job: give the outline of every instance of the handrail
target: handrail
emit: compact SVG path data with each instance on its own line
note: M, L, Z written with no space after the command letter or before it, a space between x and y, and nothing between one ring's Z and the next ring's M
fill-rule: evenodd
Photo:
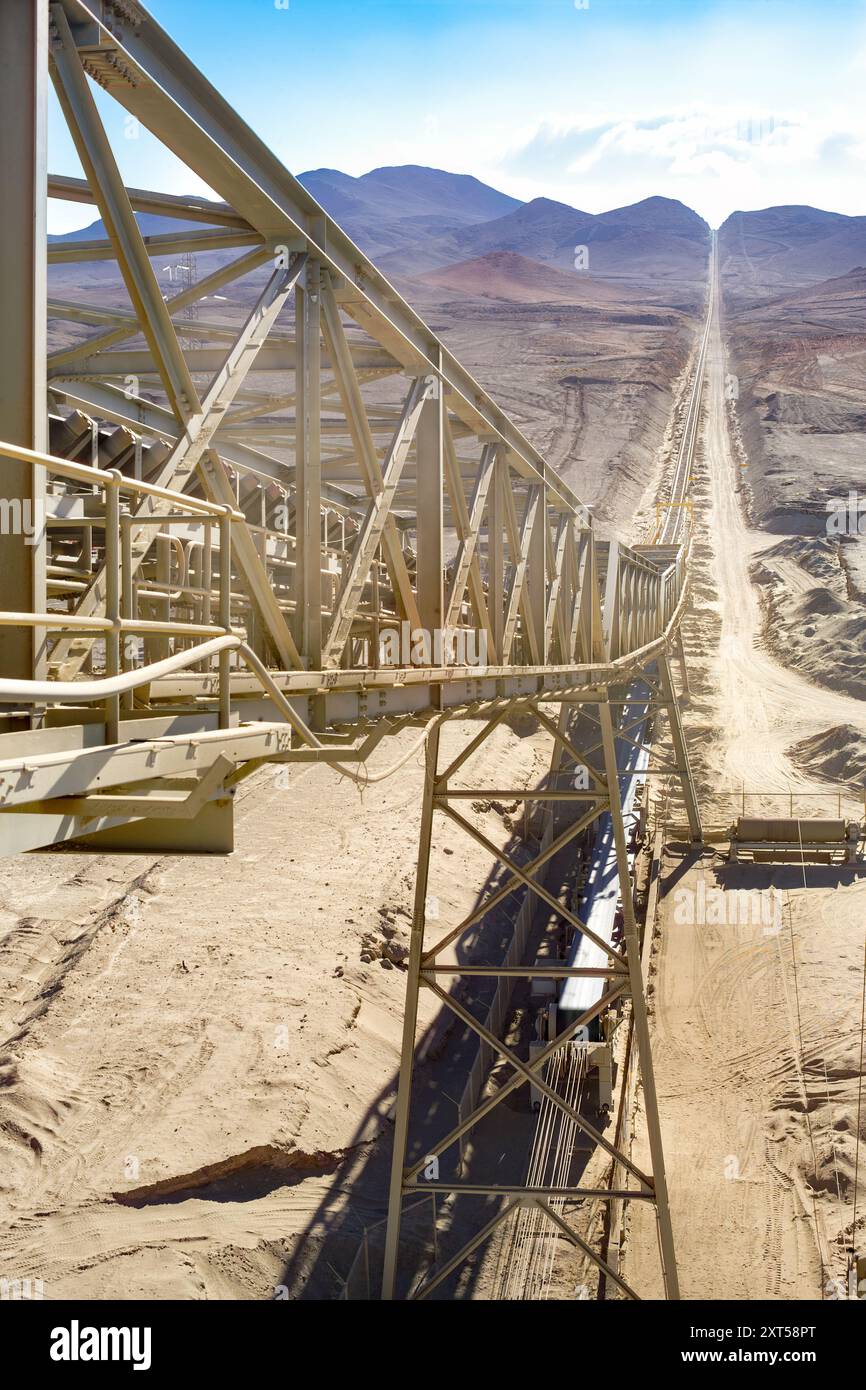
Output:
M119 659L107 651L105 676L88 681L0 680L0 703L36 701L47 703L100 701L115 702L123 695L219 657L220 714L222 727L228 727L231 699L228 654L235 649L289 723L311 748L323 746L293 709L271 673L231 624L227 595L222 595L221 621L216 625L121 616L119 602L112 603L108 617L53 612L27 613L0 612L0 627L21 626L105 634L109 647L128 633L211 639L199 645L127 672L118 671ZM502 666L445 667L449 681L468 675L476 679L509 673L585 676L591 681L606 682L663 648L681 617L688 592L692 545L689 539L662 570L624 544L608 545L608 581L602 621L616 622L618 638L600 659L532 666L508 663ZM52 455L0 443L0 450L25 463L30 462L79 481L95 483L106 492L106 523L108 529L110 500L121 488L170 501L217 520L225 530L241 512L126 477L116 470L102 470L57 459ZM620 632L617 612L630 574L645 576L651 586L644 589L643 616L638 624L629 623L625 612L626 629ZM328 688L334 672L308 670L310 688ZM119 741L118 709L109 709L110 743ZM435 683L442 679L432 667L428 678ZM106 557L109 562L117 547L107 544ZM114 502L114 518L123 525ZM395 683L401 668L394 668Z
M239 637L224 635L195 648L183 651L163 660L124 674L88 682L41 682L0 678L0 704L23 698L54 703L65 700L98 701L128 693L140 686L227 651L236 651L257 677L293 729L309 747L320 751L326 748L291 705L257 655ZM425 741L431 721L448 719L447 713L431 717L420 736L394 763L374 773L358 772L340 763L331 764L335 771L353 781L363 788L385 780L396 772L418 752Z
M113 633L148 634L170 636L226 636L226 629L219 625L197 624L155 619L114 619L95 616L82 617L75 614L66 614L58 612L28 613L0 610L0 626L19 626L44 628L50 631L62 628L84 633ZM59 683L51 682L52 689ZM73 688L74 683L68 682L69 688Z
M225 651L239 649L244 645L241 638L228 634L224 634L198 646L181 651L159 661L115 676L108 676L89 681L40 681L0 677L0 703L8 703L19 700L59 703L66 701L88 703L131 692L141 686L170 675ZM34 615L39 618L49 615Z
M117 470L98 468L61 459L53 455L0 441L0 455L20 462L41 466L53 474L67 479L101 487L116 485L124 491L181 505L196 513L219 518L228 514L235 521L245 521L243 513L231 508L129 477ZM97 523L99 518L89 518L91 524Z
M275 701L289 724L310 747L322 750L324 746L293 708L254 652L236 635L224 634L198 646L184 650L162 660L119 675L103 677L92 681L46 682L0 678L0 704L21 700L57 703L68 701L87 703L111 699L223 653L236 651L255 674L266 691Z

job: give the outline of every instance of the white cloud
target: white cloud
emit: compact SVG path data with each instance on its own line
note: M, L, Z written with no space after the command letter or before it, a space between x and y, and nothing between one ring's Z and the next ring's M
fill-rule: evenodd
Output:
M509 151L501 166L503 174L519 177L525 196L549 194L554 183L559 198L592 212L654 194L680 198L716 224L734 209L804 201L847 213L866 214L866 160L866 120L849 111L816 115L792 109L781 114L758 108L697 106L637 118L593 120L591 125L542 122L531 136Z
M866 106L866 5L859 0L785 0L770 5L750 0L601 0L579 13L565 0L441 4L373 1L352 8L325 47L310 46L310 61L293 70L291 93L285 97L285 54L269 33L264 43L251 23L243 60L223 43L224 25L192 25L194 59L294 173L326 164L356 175L383 163L422 163L476 176L520 198L549 197L595 212L657 194L678 197L715 223L737 208L799 201L851 213L866 213ZM118 143L130 183L180 192L203 191L198 182L145 137ZM293 22L318 27L337 0L314 0L292 8ZM74 149L54 122L52 163L58 172L74 172ZM187 11L174 0L154 0L173 24Z

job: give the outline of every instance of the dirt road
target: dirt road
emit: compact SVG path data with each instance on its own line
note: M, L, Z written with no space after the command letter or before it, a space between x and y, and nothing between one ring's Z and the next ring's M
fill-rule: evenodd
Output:
M651 986L655 1061L682 1294L687 1299L819 1299L831 1295L846 1266L841 1233L851 1226L866 885L849 871L815 866L729 866L710 848L696 860L668 854ZM710 348L703 460L695 486L708 504L706 529L697 538L705 561L691 639L705 656L701 691L686 726L711 725L716 738L700 750L704 774L721 790L829 791L828 785L803 776L785 752L797 740L843 722L866 730L866 705L816 687L772 659L762 647L760 605L749 575L749 560L768 541L744 524L726 418L725 357L716 314ZM651 1296L662 1295L652 1221L633 1205L624 1272L631 1283ZM641 1114L636 1152L647 1159Z
M734 789L745 783L748 788L786 791L790 787L826 792L827 787L803 776L786 756L786 749L796 742L830 726L846 723L866 734L866 704L816 686L776 660L765 650L761 639L762 617L757 590L749 576L749 565L756 553L779 540L747 528L739 497L739 470L730 445L725 398L726 360L717 307L711 335L708 366L704 444L710 488L709 541L712 548L716 601L721 620L721 636L714 672L718 731L724 735L718 743L715 767L720 783Z

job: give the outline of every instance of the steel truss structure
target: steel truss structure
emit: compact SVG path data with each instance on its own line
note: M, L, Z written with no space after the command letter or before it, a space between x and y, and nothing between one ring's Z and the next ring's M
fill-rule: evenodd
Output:
M499 1202L495 1215L413 1289L412 1297L425 1298L443 1283L518 1209L535 1205L552 1226L574 1244L630 1299L640 1296L551 1205L551 1199L571 1203L640 1200L655 1204L664 1284L669 1299L679 1295L641 960L641 946L633 896L616 747L618 742L634 743L629 703L619 690L605 687L533 700L504 701L446 768L440 768L440 724L429 735L407 989L384 1266L383 1298L392 1299L398 1287L401 1217L404 1200L435 1193L452 1203L462 1195ZM638 1186L589 1188L570 1185L508 1187L497 1181L429 1180L431 1160L436 1162L518 1089L530 1082L567 1119L614 1160L615 1170ZM552 1059L623 997L630 998L646 1111L652 1173L646 1174L544 1079ZM495 1055L512 1067L512 1074L439 1138L424 1141L423 1155L407 1163L420 989L428 990ZM606 982L593 1006L569 1022L536 1058L526 1063L443 983L483 978L510 984L519 980L589 978ZM521 888L572 930L593 943L607 961L603 967L551 963L549 958L496 965L471 963L459 947L478 922ZM612 821L624 922L622 950L598 935L544 885L544 868L607 813ZM435 943L428 936L430 856L437 810L485 850L505 873L503 882L453 927L437 922ZM455 785L456 776L502 720L516 713L533 720L552 738L549 776L536 787ZM549 827L533 860L522 865L495 844L456 808L462 804L494 801L527 803L547 809L564 803L574 806L575 818L555 837ZM655 774L677 778L682 787L692 840L701 839L701 826L669 657L663 653L650 668L636 664L628 675L649 692L648 710L667 715L672 763L656 750ZM577 709L594 734L577 745L570 736L571 714ZM581 790L562 788L560 774L582 771ZM551 718L551 708L559 705L559 719Z
M0 296L4 309L0 410L0 833L5 854L78 840L95 847L222 851L232 848L232 788L263 763L322 760L363 781L363 764L380 741L411 726L430 729L419 888L424 879L434 806L453 812L448 774L437 771L438 725L448 714L491 721L520 704L544 722L546 703L597 702L607 760L611 721L608 691L652 668L671 721L693 835L701 833L668 663L687 598L688 550L666 526L666 544L632 548L598 539L590 512L478 383L135 0L6 0L0 9L0 164L4 172L4 215L0 223ZM110 97L214 192L214 201L127 188L102 119ZM401 1099L406 1109L417 989L438 988L435 958L424 945L423 895L414 926ZM92 205L104 225L104 238L47 242L46 197ZM52 176L47 169L47 83L53 83L84 177ZM84 297L48 293L47 266L115 264L118 282ZM652 1075L641 992L635 980L632 921L624 955L611 960L610 989L634 999L649 1103ZM658 1207L669 1293L676 1287L658 1134L651 1176L629 1169ZM400 1195L415 1180L401 1171L405 1133L397 1145L390 1248L396 1254ZM592 809L607 805L622 829L609 762ZM175 232L144 235L138 213L175 220ZM179 290L162 272L196 257ZM509 1055L521 1084L528 1069Z

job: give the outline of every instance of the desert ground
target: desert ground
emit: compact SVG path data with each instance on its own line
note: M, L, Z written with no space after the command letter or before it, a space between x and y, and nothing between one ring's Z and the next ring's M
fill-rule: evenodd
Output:
M237 801L237 851L228 861L58 853L2 864L3 1079L0 1110L6 1216L0 1246L3 1267L43 1281L47 1297L212 1298L337 1297L364 1230L382 1220L404 994L403 958L408 937L423 769L420 749L396 777L360 792L324 769L258 773ZM624 288L572 279L571 303L534 299L558 273L532 262L497 282L495 264L470 277L472 292L420 281L401 286L484 384L497 385L500 401L599 511L609 531L631 530L636 506L655 514L646 470L660 479L675 442L679 408L701 307L700 283ZM443 911L469 910L493 867L480 849L445 831L437 849ZM495 782L501 769L530 785L547 769L546 741L503 727L476 763L481 781ZM513 826L505 808L489 807L477 819L497 844L510 840ZM80 293L118 303L118 286L103 275ZM430 1014L427 1050L437 1053L446 1022ZM447 1058L455 1095L463 1088L460 1050ZM76 335L57 321L52 345L65 347ZM225 320L241 321L243 302L222 304ZM458 723L446 737L463 742L475 731ZM519 1122L527 1144L533 1123L527 1107ZM521 1178L523 1146L513 1153L515 1181ZM401 748L379 756L390 764Z
M852 1189L860 1066L866 884L854 869L813 865L732 865L712 846L699 856L668 846L651 976L656 1069L683 1297L726 1299L817 1299L840 1296L852 1234ZM768 537L748 524L743 463L729 433L725 386L730 367L716 321L710 360L702 459L696 476L699 577L685 637L695 678L686 723L703 787L705 815L722 824L736 813L737 787L748 787L751 814L836 815L833 783L799 753L843 724L846 744L866 738L866 709L862 702L810 682L793 650L784 666L768 636L760 590L749 580ZM682 905L699 899L700 883L707 898L713 889L777 894L778 909L765 922L690 920ZM633 1206L625 1264L635 1285L659 1290L658 1267L646 1216ZM847 814L858 815L858 801L843 779L834 785Z
M256 773L238 796L236 854L225 860L55 852L0 864L0 1273L43 1280L46 1298L216 1299L339 1298L363 1233L384 1217L423 768L419 749L396 777L360 792L324 768ZM723 295L715 319L695 486L695 585L685 637L692 684L684 715L708 823L727 824L742 793L838 797L854 813L866 758L866 705L862 697L864 542L826 537L826 498L856 485L856 451L864 423L855 396L863 349L862 285L835 229L833 271L852 282L828 290L815 264L775 257L759 274L749 230L738 224L721 237ZM851 874L810 866L730 874L713 849L690 861L669 837L650 980L657 1077L684 1297L820 1299L842 1272L850 1231L866 885ZM569 269L574 246L594 233L586 216L553 204L525 209L481 202L456 232L429 220L423 245L403 232L377 248L400 289L597 513L604 531L634 541L647 537L675 450L705 294L706 235L662 208L604 224L628 237L587 279ZM782 891L782 931L679 922L676 891L699 881ZM484 891L492 867L480 849L444 828L434 842L433 877L444 914L466 912ZM472 1050L429 1004L421 1020L421 1078L437 1079L446 1104L461 1092ZM478 772L532 783L547 769L545 742L522 728L502 725L484 749ZM624 1240L626 1277L651 1294L659 1292L655 1233L633 1203ZM560 1244L547 1297L596 1297L586 1266ZM501 1297L501 1244L477 1260L451 1297ZM495 1136L519 1182L535 1124L526 1105ZM515 836L514 809L487 803L472 812L497 845ZM71 285L67 266L56 293L115 296L110 279ZM445 736L456 747L471 731L454 723ZM645 1145L638 1090L635 1156ZM228 300L220 312L238 322L244 306ZM503 941L508 921L485 926ZM55 324L54 347L72 340ZM368 227L384 223L378 202Z

